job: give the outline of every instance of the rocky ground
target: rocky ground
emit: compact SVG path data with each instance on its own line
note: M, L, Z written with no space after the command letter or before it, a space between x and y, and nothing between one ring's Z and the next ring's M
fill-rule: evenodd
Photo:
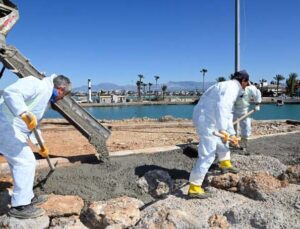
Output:
M52 193L48 202L42 206L47 211L47 215L34 220L19 220L7 217L5 213L9 207L10 178L1 178L0 187L0 228L106 228L223 228L300 228L300 133L259 137L260 135L299 130L299 125L288 124L281 122L263 122L254 124L254 139L249 142L249 156L243 155L244 151L234 151L232 155L232 162L242 170L238 175L230 174L221 175L219 169L211 169L204 184L213 195L211 199L204 200L190 199L186 196L189 173L196 159L195 145L181 145L183 149L162 153L111 158L109 162L98 164L85 164L67 168L58 168L47 182L43 190L35 190L39 193ZM187 120L167 126L175 120L160 123L156 121L148 120L132 125L131 121L104 123L112 128L112 137L126 135L126 139L118 138L113 138L114 143L120 141L127 143L134 140L141 139L146 141L144 146L151 142L146 140L152 135L161 137L151 139L157 141L156 145L164 144L157 140L166 135L168 139L176 135L177 131L188 133L178 144L197 140L190 122ZM72 131L70 127L60 124L67 132ZM44 126L46 131L55 131L48 127ZM156 127L159 123L162 128ZM169 134L170 129L174 132Z

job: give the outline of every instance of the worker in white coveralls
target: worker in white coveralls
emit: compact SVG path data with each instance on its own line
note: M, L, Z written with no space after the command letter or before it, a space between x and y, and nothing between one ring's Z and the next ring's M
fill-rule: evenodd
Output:
M260 104L262 100L261 94L260 90L256 88L257 87L251 84L250 85L246 87L244 92L243 95L239 96L234 105L233 119L236 120L244 115L248 113L250 103L252 100L255 104L254 110L259 111L260 109ZM240 147L246 150L247 146L248 139L251 134L251 119L252 118L248 117L239 122L240 130L240 137L241 135Z
M232 166L230 159L230 152L228 142L230 138L235 145L238 145L238 140L235 136L232 117L233 107L236 100L239 96L243 94L243 89L245 89L249 82L249 74L245 71L239 71L234 74L234 79L218 83L207 89L200 99L193 112L193 123L199 136L200 140L198 148L198 159L191 172L189 180L190 184L188 192L188 196L195 198L207 198L211 196L211 194L205 191L201 186L206 175L216 156L218 157L220 170L224 173L228 172L237 173L238 169ZM216 132L224 137L221 138L215 135Z
M41 80L32 76L20 79L3 90L0 102L0 131L1 135L0 140L0 153L4 155L9 164L13 179L13 192L11 202L11 208L8 215L18 218L33 218L38 217L44 214L44 210L36 206L47 200L47 196L34 196L33 189L36 161L33 153L27 142L29 138L35 145L37 142L32 131L41 120L48 107L49 102L54 103L61 99L71 91L71 83L69 79L62 75L53 75L50 77L46 77ZM48 150L45 146L45 150L40 150L39 154L44 157L48 157Z

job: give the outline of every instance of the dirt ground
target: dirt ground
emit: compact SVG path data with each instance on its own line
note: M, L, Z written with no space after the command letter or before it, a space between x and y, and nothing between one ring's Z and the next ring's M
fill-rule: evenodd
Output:
M170 117L159 119L137 119L114 121L101 121L102 124L111 130L111 135L107 141L107 145L109 152L125 150L143 149L144 148L175 145L188 143L191 142L198 142L198 138L195 129L192 124L191 120L185 119L177 119ZM62 119L49 119L43 121L41 127L44 140L46 145L49 149L50 155L64 157L92 154L95 154L95 149L84 136L71 125ZM266 135L276 133L288 132L300 130L300 125L288 124L282 121L272 121L268 122L264 121L253 121L253 136ZM33 151L39 150L33 146L32 145ZM3 157L0 156L0 162L4 161Z
M114 121L102 123L105 126L111 130L111 135L108 140L107 143L108 150L111 152L123 150L130 150L137 149L160 146L174 145L183 143L187 143L190 139L196 142L197 138L196 133L190 121L186 120L163 122L147 120L129 120L127 121ZM43 136L49 147L49 148L53 155L60 156L74 155L74 148L76 148L76 153L83 154L90 154L96 152L93 148L81 134L70 125L63 126L56 123L46 123L43 127Z

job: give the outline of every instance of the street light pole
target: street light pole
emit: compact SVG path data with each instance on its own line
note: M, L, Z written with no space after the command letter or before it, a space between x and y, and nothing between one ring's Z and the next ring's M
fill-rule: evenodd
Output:
M240 0L235 0L235 72L236 72L240 70Z
M209 70L205 69L203 69L200 71L203 75L203 84L202 93L204 93L204 81L205 73Z

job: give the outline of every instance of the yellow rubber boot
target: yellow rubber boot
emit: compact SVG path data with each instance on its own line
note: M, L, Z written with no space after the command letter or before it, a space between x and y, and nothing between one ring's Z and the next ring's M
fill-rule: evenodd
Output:
M222 160L224 161L220 161L219 166L221 170L222 173L232 173L236 174L240 171L237 168L233 167L230 160Z
M191 198L195 198L204 199L211 197L211 194L204 191L204 190L201 186L192 184L191 182L189 188L188 192L188 196Z

